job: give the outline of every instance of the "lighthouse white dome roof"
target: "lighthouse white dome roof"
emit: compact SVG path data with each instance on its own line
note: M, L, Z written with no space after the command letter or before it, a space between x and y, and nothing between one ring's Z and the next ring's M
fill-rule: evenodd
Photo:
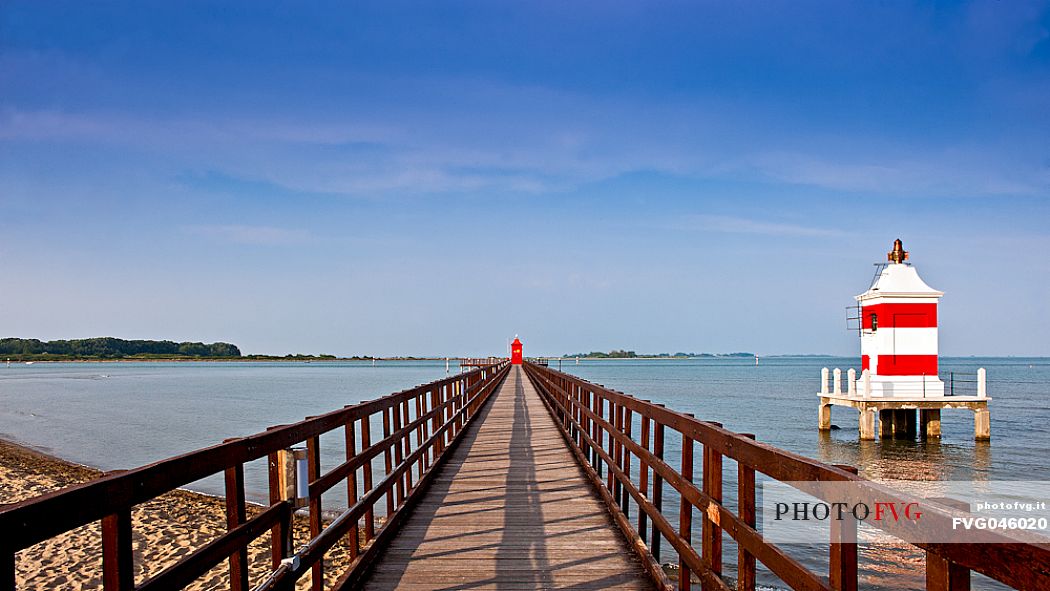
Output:
M922 280L913 266L907 264L891 263L884 268L870 289L866 292L855 297L858 301L886 297L920 297L939 298L944 295L943 292L933 289Z

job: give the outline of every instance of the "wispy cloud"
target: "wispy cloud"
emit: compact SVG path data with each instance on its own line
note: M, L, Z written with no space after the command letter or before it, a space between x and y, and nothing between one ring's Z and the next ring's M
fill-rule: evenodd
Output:
M252 245L286 245L306 242L311 239L310 233L300 230L266 226L234 225L196 225L183 227L185 231L197 235L237 244Z
M693 215L685 218L678 226L690 229L700 229L713 232L766 235L771 236L830 237L843 235L842 231L833 229L741 217L718 215Z
M940 149L933 153L916 154L913 147L900 145L851 155L834 155L832 146L825 146L823 153L769 152L748 157L752 169L775 181L849 192L870 192L903 196L971 197L976 196L1030 195L1046 194L1047 184L1045 171L1024 162L1008 162L983 150L961 147Z

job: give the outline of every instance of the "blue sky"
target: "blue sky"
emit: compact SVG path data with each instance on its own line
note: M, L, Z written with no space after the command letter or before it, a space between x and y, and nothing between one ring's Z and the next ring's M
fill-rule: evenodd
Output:
M411 3L16 2L0 3L0 334L50 339L101 336L235 341L245 352L458 355L500 353L516 332L534 355L610 349L858 354L858 339L844 328L844 309L870 282L873 267L899 235L928 284L947 292L941 307L941 343L944 354L1050 355L1050 6L1047 2Z

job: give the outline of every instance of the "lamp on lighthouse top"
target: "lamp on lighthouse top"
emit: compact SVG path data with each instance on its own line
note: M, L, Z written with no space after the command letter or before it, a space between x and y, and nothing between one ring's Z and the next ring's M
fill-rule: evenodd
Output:
M855 298L860 306L862 368L871 374L871 396L918 397L944 396L944 384L938 379L938 352L937 305L944 292L933 289L922 280L914 266L906 262L910 256L904 249L901 240L897 239L887 256L888 262L881 270L869 289Z

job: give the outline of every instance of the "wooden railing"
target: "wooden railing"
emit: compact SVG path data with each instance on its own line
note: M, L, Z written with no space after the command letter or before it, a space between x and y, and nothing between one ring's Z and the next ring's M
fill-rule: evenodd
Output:
M737 590L752 590L756 588L756 560L792 589L819 590L856 590L858 585L857 522L832 521L827 575L811 571L778 546L766 541L756 527L756 472L784 482L820 481L850 482L878 494L882 500L907 504L919 500L863 480L852 467L829 465L755 441L753 435L730 432L717 423L706 421L528 362L524 368L554 416L568 444L605 501L616 522L646 566L651 577L665 590L675 588L659 562L664 540L678 555L678 589L690 589L691 573L697 576L704 591L729 588L723 577L723 533L737 543ZM926 589L962 591L970 588L970 571L981 573L1014 588L1027 590L1050 589L1050 546L987 533L983 537L1000 543L913 543L926 552ZM737 462L737 511L723 504L724 459ZM944 504L925 513L923 527L948 529L956 510ZM907 525L870 524L902 539L917 539ZM679 502L677 528L663 511L668 491ZM674 432L682 444L680 458L665 458L665 443ZM692 539L694 508L702 520L699 553ZM699 486L695 485L694 458L696 444L701 445L702 469ZM632 507L638 520L631 522Z
M474 367L485 367L499 365L507 361L507 358L489 357L484 358L459 358L459 366L463 368Z
M298 579L311 570L312 590L324 588L324 554L346 537L352 563L337 579L333 588L351 587L362 576L374 556L397 530L408 508L421 496L436 470L506 374L510 366L503 362L321 415L131 470L107 474L99 479L0 508L0 591L15 590L15 554L40 542L89 523L101 521L103 580L106 591L181 589L227 559L232 590L246 591L249 586L248 545L270 531L271 566L256 589L292 589ZM136 585L132 549L132 507L217 472L225 474L227 532L155 576ZM269 461L269 505L251 519L246 518L244 463L266 457ZM282 474L289 448L305 443L308 472L308 495L290 499ZM345 460L327 473L321 471L320 436L338 429L345 433ZM346 486L349 507L328 524L322 519L322 494L341 484ZM291 520L295 506L309 507L310 540L299 551L292 551ZM373 443L372 417L381 414L382 438ZM385 501L386 520L377 530L376 505ZM373 459L384 456L384 474L373 474ZM360 535L366 545L359 553Z

